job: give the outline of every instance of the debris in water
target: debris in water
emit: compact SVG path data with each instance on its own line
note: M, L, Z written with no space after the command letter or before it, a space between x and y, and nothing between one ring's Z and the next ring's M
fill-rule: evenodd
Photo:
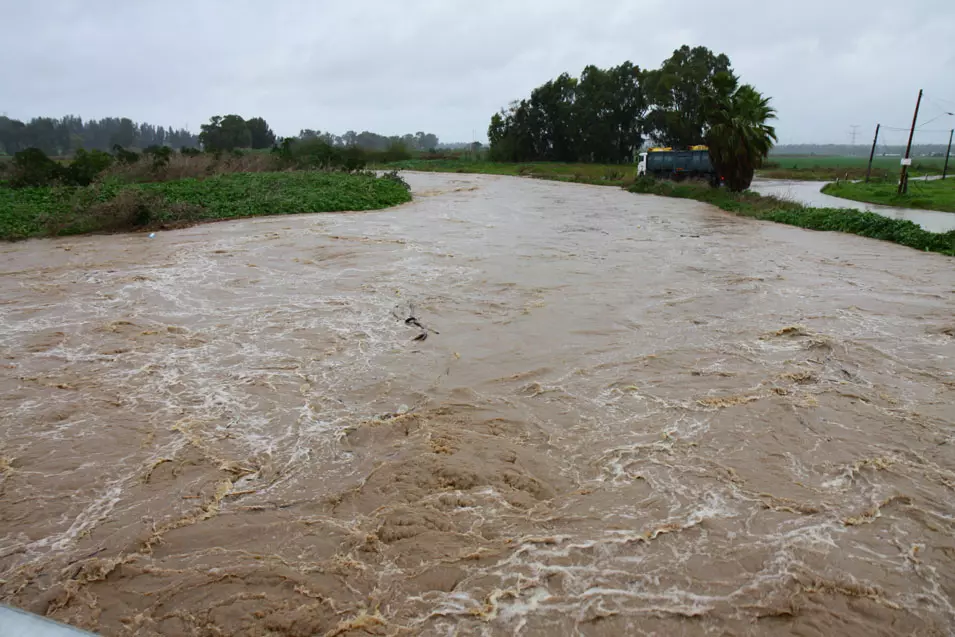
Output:
M697 400L699 404L704 406L722 408L749 403L759 399L759 395L731 395L727 396L721 396L705 397Z
M437 335L439 332L422 324L419 319L415 316L415 311L414 304L409 303L405 312L399 312L400 306L393 309L392 314L399 320L403 321L405 325L423 330L416 336L412 340L416 342L421 342L427 339L429 332ZM403 313L407 315L405 318L402 318Z
M762 338L788 336L805 336L809 335L807 328L801 325L790 325L782 328L776 331L766 335Z

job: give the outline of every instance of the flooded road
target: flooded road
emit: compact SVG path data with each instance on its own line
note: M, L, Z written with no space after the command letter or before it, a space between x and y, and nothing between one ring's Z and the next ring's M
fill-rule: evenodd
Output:
M931 232L944 233L955 229L955 213L909 208L900 208L851 200L822 193L821 189L829 182L818 181L788 180L755 178L750 189L762 195L768 195L790 200L804 205L816 207L843 208L872 212L888 218L909 220Z
M949 635L955 630L955 260L878 241L739 218L698 202L632 195L620 189L481 175L411 174L416 202L384 212L272 218L204 225L174 232L32 241L0 247L0 601L108 635L898 635Z

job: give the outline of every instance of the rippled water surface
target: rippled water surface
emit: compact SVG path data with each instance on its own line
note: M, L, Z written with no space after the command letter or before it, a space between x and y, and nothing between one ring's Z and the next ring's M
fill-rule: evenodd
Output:
M385 212L284 217L205 225L173 232L23 242L0 246L0 600L108 635L897 635L948 635L955 631L955 260L857 236L815 232L739 218L695 202L636 196L617 189L500 177L411 174L417 201Z

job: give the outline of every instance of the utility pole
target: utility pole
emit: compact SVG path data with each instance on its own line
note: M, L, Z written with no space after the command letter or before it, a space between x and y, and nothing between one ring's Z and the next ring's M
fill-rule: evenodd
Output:
M873 141L870 153L867 170L866 174L865 183L869 182L874 155L876 148L879 133L880 129L880 124L877 124Z
M908 166L911 162L910 157L911 146L921 100L924 91L920 88L918 95L917 101L906 149L905 157L902 161L902 165L898 190L898 194L907 194L907 170Z
M946 154L943 170L942 179L946 179L947 170L952 143L953 135L955 135L955 128L950 131L950 138L947 149Z
M857 132L860 125L850 125L851 131L850 136L851 134L851 144L853 147L856 145ZM854 147L853 151L854 153Z

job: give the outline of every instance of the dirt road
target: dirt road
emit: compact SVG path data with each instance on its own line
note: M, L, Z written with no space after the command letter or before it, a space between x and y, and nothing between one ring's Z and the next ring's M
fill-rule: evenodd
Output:
M695 202L634 196L621 190L505 177L411 174L417 201L385 212L285 217L206 225L176 232L31 241L0 248L0 600L108 635L844 635L951 634L955 628L955 259L849 235L820 233L739 218Z

